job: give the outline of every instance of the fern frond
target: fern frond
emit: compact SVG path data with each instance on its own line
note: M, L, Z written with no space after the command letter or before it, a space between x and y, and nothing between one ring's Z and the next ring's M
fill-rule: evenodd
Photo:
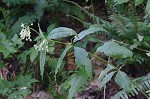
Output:
M145 77L143 77L141 85L140 83L139 85L144 92L148 91L149 89L150 91L150 74L146 75Z
M74 2L67 0L62 0L64 1L72 4L76 6L82 11L89 16L92 20L98 24L101 22L103 22L103 20L91 13L86 10L78 4Z
M137 86L132 85L132 92L131 93L127 93L123 90L120 91L115 94L114 96L110 97L110 99L131 99L129 97L133 96L138 95L139 91L143 91L141 92L147 97L149 97L145 94L149 89L150 91L150 73L145 76L141 77L140 77L134 80L136 83L136 85L140 88L135 87Z
M150 36L144 36L144 41L149 42L150 42Z
M124 99L128 99L128 96L125 91L121 90L123 91L120 91L117 93L112 97L109 98L111 99L121 99L119 98Z

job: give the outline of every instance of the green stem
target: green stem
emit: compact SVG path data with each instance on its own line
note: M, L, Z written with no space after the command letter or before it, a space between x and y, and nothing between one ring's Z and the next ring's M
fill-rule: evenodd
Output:
M65 43L63 42L50 39L46 39L48 40L56 43L65 44L63 45L73 44L71 43Z
M91 0L92 10L93 16L94 14L94 8L93 1Z
M109 64L115 68L115 69L120 70L118 68L111 63L96 55L89 52L88 53L88 54L94 57L107 64Z
M39 35L41 34L32 28L29 28L32 30Z

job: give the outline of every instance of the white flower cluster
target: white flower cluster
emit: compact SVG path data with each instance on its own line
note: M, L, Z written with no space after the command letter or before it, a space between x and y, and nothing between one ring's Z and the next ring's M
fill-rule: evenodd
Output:
M20 36L21 38L26 40L26 41L30 40L28 41L32 41L30 37L31 37L30 33L31 34L29 25L26 25L22 23L21 25L22 29L21 28ZM31 25L33 25L32 23Z
M46 50L44 51L49 52L48 46L48 42L45 38L44 40L40 42L35 45L34 44L35 49L39 50L37 51Z

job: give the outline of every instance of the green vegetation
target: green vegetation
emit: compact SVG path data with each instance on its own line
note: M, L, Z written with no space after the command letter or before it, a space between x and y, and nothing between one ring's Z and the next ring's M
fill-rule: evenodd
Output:
M132 96L136 96L141 92L146 98L150 98L150 76L149 71L141 70L140 74L136 74L135 76L129 75L133 73L128 72L128 67L133 66L135 71L144 66L146 69L150 70L150 30L150 0L107 0L106 4L107 19L102 19L94 14L94 7L91 7L92 11L85 10L82 6L75 2L67 0L2 0L0 10L1 15L0 18L0 74L0 93L3 97L11 99L22 99L27 97L31 93L33 88L32 84L36 82L41 83L54 99L72 99L76 93L81 92L93 79L93 65L92 60L97 59L105 64L98 78L100 83L99 88L99 92L102 92L106 84L113 78L115 82L120 88L120 89L115 95L110 97L110 99L127 99ZM15 73L15 76L10 75L8 78L7 72L4 76L1 70L7 69L6 63L8 59L14 59L21 62L18 67L20 70ZM84 26L84 30L77 32L72 28L63 26L59 21L62 17L65 20L69 18L77 20L80 24ZM70 70L65 70L66 65L68 60L65 59L68 53L73 53L74 57L73 61L76 67ZM86 0L82 2L84 6L89 3L93 6L93 0ZM91 49L89 46L90 41L94 44ZM60 89L59 91L54 87L59 84ZM59 49L58 56L54 53ZM99 36L104 36L105 39L100 39ZM87 17L90 21L86 22ZM61 46L61 49L56 47ZM102 57L105 55L106 58Z

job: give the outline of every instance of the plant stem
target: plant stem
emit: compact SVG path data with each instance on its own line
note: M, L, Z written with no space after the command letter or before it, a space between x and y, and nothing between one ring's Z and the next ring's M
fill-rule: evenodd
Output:
M41 34L32 28L29 28L38 34L39 35Z
M65 43L63 42L50 39L46 39L48 40L56 43L65 44L63 45L73 44L71 43Z
M114 67L114 68L118 70L118 68L109 62L98 56L89 52L88 53L88 54L98 59L107 64L109 64Z
M93 1L91 0L92 9L92 13L94 16L94 8Z

